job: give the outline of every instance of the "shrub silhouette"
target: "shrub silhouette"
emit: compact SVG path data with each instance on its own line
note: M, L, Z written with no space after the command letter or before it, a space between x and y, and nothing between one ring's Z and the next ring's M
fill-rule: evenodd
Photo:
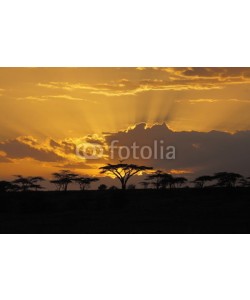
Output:
M136 185L134 184L130 184L128 187L129 190L135 190L136 189Z
M112 191L118 190L119 189L115 186L112 186L108 189Z
M107 190L108 187L106 186L108 185L102 184L98 187L98 190L102 191Z

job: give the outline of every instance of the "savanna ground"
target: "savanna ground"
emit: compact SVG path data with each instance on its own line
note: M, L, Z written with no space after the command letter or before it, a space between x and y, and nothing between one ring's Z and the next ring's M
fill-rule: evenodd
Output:
M129 190L125 191L119 190L96 191L42 192L5 193L1 195L0 206L0 233L60 233L70 234L87 233L97 234L102 233L116 234L121 233L133 234L178 233L250 233L250 188L208 188L200 189L184 188L169 190Z

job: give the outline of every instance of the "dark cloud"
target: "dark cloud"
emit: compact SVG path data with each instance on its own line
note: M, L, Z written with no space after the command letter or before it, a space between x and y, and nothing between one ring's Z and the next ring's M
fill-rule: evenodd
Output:
M57 142L55 140L51 139L49 143L51 147L56 148L58 147L59 148L62 146Z
M174 83L179 85L184 83L192 87L193 84L196 83L200 84L205 87L210 87L212 88L217 86L222 88L225 84L229 85L230 84L234 84L249 83L250 75L250 68L224 68L216 67L218 68L204 67L192 67L188 68L163 68L161 69L170 75L171 79Z
M40 148L42 149L35 148L23 142L16 139L12 139L14 140L9 140L5 142L0 143L0 150L5 152L8 158L18 159L27 158L32 158L39 161L50 162L54 162L62 160L62 158L52 151L44 149Z
M157 169L174 170L191 170L195 173L211 173L219 171L227 171L238 172L249 176L250 172L249 168L250 164L250 158L249 154L250 146L250 131L241 131L234 134L216 131L207 132L198 132L194 131L188 132L173 132L164 124L154 126L148 129L144 123L138 125L133 129L126 132L120 132L107 135L106 139L108 144L115 140L120 141L115 145L122 146L128 146L131 148L134 142L141 148L144 146L149 146L153 149L156 142L158 146L158 158L146 160L141 159L136 160L131 157L129 159L130 162L152 166ZM159 146L163 146L165 150L167 146L174 146L176 150L176 160L170 160L159 158ZM118 151L115 152L115 161L119 160Z
M82 162L78 162L80 163L66 163L56 166L57 167L61 169L87 169L87 170L89 169L93 169L93 167Z
M52 139L49 142L50 149L54 152L55 151L59 151L63 154L75 154L76 152L76 144L72 142L64 141L56 141Z
M49 144L53 151L54 150L58 150L62 152L64 154L75 154L76 150L76 146L75 143L71 142L63 141L56 141L52 139L49 142Z

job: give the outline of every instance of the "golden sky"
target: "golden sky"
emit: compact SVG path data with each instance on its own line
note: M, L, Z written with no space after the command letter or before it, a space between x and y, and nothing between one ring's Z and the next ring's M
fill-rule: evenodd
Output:
M25 175L34 175L38 173L45 176L63 167L75 168L78 172L95 174L95 166L76 166L79 162L72 151L74 145L89 138L98 140L102 140L105 132L116 132L130 128L136 124L145 123L149 126L165 122L172 131L189 131L208 132L214 130L232 133L238 131L250 130L250 68L0 68L0 99L1 107L0 130L0 174L1 178L10 176L17 173L21 173Z

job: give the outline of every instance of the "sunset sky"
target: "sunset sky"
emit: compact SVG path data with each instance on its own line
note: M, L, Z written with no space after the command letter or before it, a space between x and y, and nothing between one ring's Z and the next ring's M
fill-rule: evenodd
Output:
M146 136L168 138L174 144L179 145L180 152L185 148L189 154L180 155L175 164L165 165L152 161L147 163L155 167L187 174L205 171L217 171L217 167L224 170L229 169L228 161L232 163L229 170L246 173L244 158L249 153L250 107L250 68L137 68L0 68L0 97L1 107L0 130L0 178L11 179L13 174L32 175L41 175L49 178L51 173L63 169L71 169L78 173L95 175L99 173L98 168L109 160L86 162L75 156L75 144L94 141L105 144L111 136L122 135L128 143L128 137L142 141ZM221 160L224 155L222 149L227 146L233 152L226 155L228 160ZM242 155L233 160L236 151ZM210 152L204 153L205 146ZM187 148L189 143L191 148Z

